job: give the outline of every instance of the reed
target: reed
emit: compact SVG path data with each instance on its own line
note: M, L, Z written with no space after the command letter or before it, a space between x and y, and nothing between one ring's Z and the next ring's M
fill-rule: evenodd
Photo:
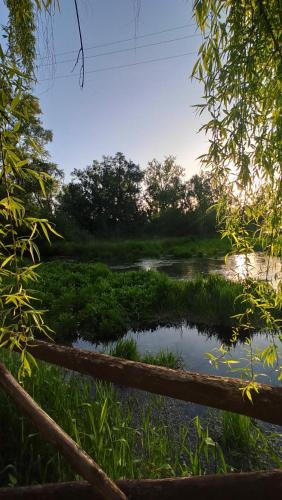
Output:
M164 366L164 367L177 369L183 367L181 356L169 351L161 351L156 354L147 353L141 356L137 348L137 342L133 339L121 339L117 341L115 346L108 351L110 355L127 359L134 361L138 361L153 365Z
M265 463L282 469L282 452L281 441L282 435L277 432L272 431L267 433L262 430L257 422L249 417L229 412L221 412L221 434L219 439L225 452L228 457L239 469L244 467L253 468L265 467Z

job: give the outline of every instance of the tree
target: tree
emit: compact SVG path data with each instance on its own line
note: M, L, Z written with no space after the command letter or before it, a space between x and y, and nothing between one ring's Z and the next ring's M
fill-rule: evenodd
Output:
M52 131L44 128L41 121L40 116L42 112L40 106L39 100L32 95L28 95L30 114L30 122L22 132L24 137L33 138L39 147L35 150L29 151L28 146L25 141L23 145L23 151L30 156L30 166L32 170L45 176L45 188L43 193L38 182L30 180L25 183L24 187L26 195L27 204L27 208L33 210L34 213L42 214L46 216L51 216L54 210L55 197L57 196L60 185L63 179L63 171L54 163L50 161L50 156L46 146L53 140L53 136Z
M94 161L92 165L83 170L75 169L72 175L74 180L65 187L60 197L60 210L69 215L80 226L95 234L108 235L133 232L141 211L141 185L143 174L139 166L129 160L121 153L117 153L114 157L104 156L102 162Z
M213 188L213 184L210 174L202 172L193 176L186 184L186 205L189 206L189 210L193 215L190 219L192 226L192 231L197 234L203 235L207 235L215 232L216 222L216 216L214 206L217 200L217 196L215 191Z
M18 182L24 190L25 206L28 213L47 216L51 216L54 209L55 198L58 193L59 187L63 177L63 172L59 169L57 165L49 160L50 156L47 150L47 145L52 142L53 136L52 131L44 128L40 119L41 111L39 100L29 92L23 92L22 99L22 103L19 107L19 112L23 106L27 107L29 111L29 121L22 121L18 132L21 136L21 142L18 147L19 153L29 160L29 168L34 172L44 177L45 182L44 187L44 194L37 178L33 177L19 178ZM31 141L35 141L37 147L30 146Z
M199 28L203 35L203 42L199 50L199 57L194 67L192 75L200 80L204 87L204 103L199 106L200 112L209 113L210 119L202 128L209 135L210 145L208 153L202 157L203 164L211 169L213 178L217 183L220 195L218 206L218 217L223 226L223 234L229 237L233 244L234 251L248 253L253 251L256 243L268 256L281 254L282 201L282 50L281 40L282 6L280 0L246 0L235 2L231 0L194 0L194 12ZM234 332L235 338L239 329L252 330L252 316L260 313L261 320L273 335L279 331L279 321L272 316L273 308L282 303L282 290L281 281L276 290L263 283L251 283L248 279L244 285L243 300L250 305L238 319L238 330ZM268 363L278 362L276 336L273 341L260 355L262 360ZM282 367L280 366L280 377L282 377ZM253 379L253 370L249 374Z
M176 158L173 156L167 156L163 163L162 163L155 159L148 163L148 166L145 173L145 198L149 209L149 213L154 217L170 208L175 209L182 208L185 198L185 185L183 181L184 169L176 164Z

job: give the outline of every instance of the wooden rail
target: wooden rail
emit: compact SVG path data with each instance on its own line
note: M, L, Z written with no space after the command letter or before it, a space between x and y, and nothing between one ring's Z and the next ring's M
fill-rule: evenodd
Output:
M173 500L177 499L202 500L248 500L252 499L261 500L281 498L282 488L282 471L278 470L246 473L238 473L219 475L197 476L186 478L172 478L168 479L117 481L117 486L127 495L128 499L141 500ZM76 482L47 484L26 487L0 488L0 500L94 500L102 499L87 482L78 481Z
M92 485L95 487L95 491L100 493L100 498L107 500L126 500L126 496L95 462L92 458L88 455L48 416L35 402L31 397L18 383L2 363L0 366L0 385L5 392L8 393L20 410L26 415L47 441L55 445L59 452L63 455L76 471Z
M29 352L37 358L86 375L123 385L191 402L245 415L275 424L282 425L282 388L259 383L259 393L253 392L253 403L243 398L241 388L245 386L247 382L234 378L204 375L192 372L164 368L117 358L107 355L41 341L37 341L28 347Z

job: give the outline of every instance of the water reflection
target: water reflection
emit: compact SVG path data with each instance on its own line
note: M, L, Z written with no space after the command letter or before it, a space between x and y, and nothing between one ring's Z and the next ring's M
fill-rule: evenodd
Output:
M280 257L267 257L259 253L252 253L245 255L237 255L229 256L226 262L224 272L225 276L230 279L241 280L248 278L250 278L268 281L272 283L274 287L277 287L278 283L282 276L282 262Z
M166 258L160 259L143 259L129 265L112 266L112 269L119 272L138 270L155 270L179 279L192 279L198 274L206 275L212 273L217 273L222 275L231 280L241 280L247 277L269 281L276 287L279 281L282 277L282 260L278 257L266 257L260 253L251 253L253 254L243 255L238 254L228 256L226 260L222 257L194 257L187 259L170 259Z
M223 332L207 330L203 331L197 326L192 326L188 324L183 324L179 326L158 326L154 331L150 330L146 330L139 332L129 331L123 339L135 339L140 354L150 353L155 354L162 350L169 350L181 356L186 369L194 371L208 374L239 377L244 368L249 366L250 347L245 344L242 339L235 344L230 344L229 351L226 359L234 359L240 362L236 366L236 371L231 371L226 364L220 363L218 368L211 365L208 358L207 353L211 352L215 354L220 346ZM252 354L254 358L254 371L258 376L258 381L268 383L278 384L276 368L264 366L255 359L256 349L260 351L268 346L270 338L267 334L257 333L253 336L252 345ZM99 342L94 344L82 339L78 339L74 344L76 347L103 352L107 351L114 346L116 342L112 342L107 344ZM282 353L282 344L278 340L278 348L280 357Z

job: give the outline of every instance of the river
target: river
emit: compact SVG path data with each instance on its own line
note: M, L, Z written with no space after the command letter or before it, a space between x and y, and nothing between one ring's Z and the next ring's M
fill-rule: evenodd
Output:
M198 274L206 275L212 273L220 274L228 279L235 280L241 280L247 277L270 281L275 287L282 276L282 260L278 257L272 257L269 259L260 253L253 253L246 255L241 254L229 255L226 260L223 256L219 257L192 257L188 259L172 259L168 258L154 259L142 259L133 263L113 266L110 269L119 272L138 270L153 270L165 273L169 276L179 279L185 279L189 280L193 278Z

